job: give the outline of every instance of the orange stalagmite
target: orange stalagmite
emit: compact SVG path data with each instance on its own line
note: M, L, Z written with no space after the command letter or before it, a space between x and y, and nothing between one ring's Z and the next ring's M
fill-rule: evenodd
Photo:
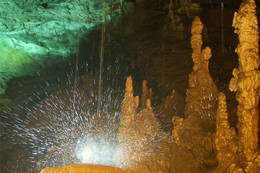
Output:
M199 17L197 16L193 19L191 33L192 34L191 41L191 46L193 50L192 56L193 62L194 64L193 69L195 72L198 68L201 57L201 51L203 42L202 39L202 33L203 25Z
M142 108L145 108L146 104L146 100L149 99L151 100L152 95L152 91L151 87L150 90L147 86L147 80L143 80L142 85L142 95L141 100Z
M260 85L259 74L258 66L259 68L258 41L258 26L255 7L256 9L255 0L244 0L240 7L238 13L235 13L233 21L233 27L234 27L239 39L239 44L236 50L239 58L239 67L233 70L233 77L230 82L229 86L230 90L236 92L236 99L238 102L238 107L237 111L238 121L239 145L239 150L242 154L249 162L258 148L258 112L257 108L259 99L258 89Z
M203 26L198 16L193 19L191 34L192 32L191 45L193 50L192 57L194 64L192 73L189 76L189 87L186 93L186 98L185 115L184 119L176 116L173 116L172 120L174 125L174 128L172 132L172 136L174 140L172 160L173 165L172 166L173 172L207 172L206 167L216 167L215 148L215 136L217 101L217 97L218 91L210 75L208 67L208 62L211 56L211 49L208 47L202 50L202 32Z
M127 77L126 84L125 94L121 109L120 128L119 126L118 133L118 141L119 145L118 148L118 152L116 156L118 166L125 167L130 164L130 159L129 159L132 153L133 148L135 144L135 138L136 134L135 129L136 112L139 102L139 98L133 96L133 88L132 79L131 77Z
M139 99L135 98L133 95L133 90L132 79L131 77L127 77L126 84L125 96L123 101L121 109L121 113L120 126L129 126L134 119L135 118L136 110L138 106L139 102Z
M217 96L218 92L217 88L210 75L208 67L209 60L211 57L211 49L208 47L202 50L202 37L201 32L202 34L203 25L200 20L199 17L195 17L193 21L191 31L192 35L191 40L191 45L193 50L192 57L194 65L193 66L193 72L189 76L189 88L186 93L186 99L185 116L194 118L201 119L201 123L205 125L211 125L214 129L215 125L215 115L217 107Z
M137 113L136 110L138 106L139 98L133 96L133 90L132 81L131 77L127 77L126 86L125 97L122 104L120 126L118 132L118 152L116 156L117 161L119 166L125 169L138 170L151 170L155 163L148 161L153 157L151 152L154 146L154 141L159 134L160 125L157 119L153 113L153 110L151 106L151 100L147 97L149 97L149 92L146 81L143 82L143 87L144 95L142 100L145 104L140 112Z
M227 107L226 102L226 97L223 93L219 93L218 100L218 107L216 117L216 134L215 141L217 152L218 168L216 172L222 172L228 168L232 164L236 162L236 156L238 147L237 146L237 141L235 129L230 127L230 125L228 121Z

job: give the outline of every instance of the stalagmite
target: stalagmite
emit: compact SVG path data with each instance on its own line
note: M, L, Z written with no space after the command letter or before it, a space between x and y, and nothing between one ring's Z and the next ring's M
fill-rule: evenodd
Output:
M236 99L238 102L238 107L237 111L238 121L239 145L239 150L248 161L251 160L258 147L258 112L257 108L259 100L258 89L260 85L259 75L259 71L258 69L259 65L258 46L258 25L255 7L256 9L255 0L245 0L241 5L239 11L234 13L233 26L235 31L238 35L239 40L239 44L236 50L239 58L239 67L233 70L233 77L230 82L229 86L230 90L236 92Z
M195 72L198 68L199 63L201 55L201 50L203 42L202 39L202 34L203 24L201 22L200 18L196 16L193 21L192 23L191 34L192 34L191 41L191 46L193 50L192 57L194 65L193 64L193 69Z
M218 91L210 75L208 67L209 60L211 56L211 49L208 47L202 50L202 32L203 26L198 16L193 19L191 34L192 32L191 45L193 50L192 57L194 64L192 73L189 76L189 88L186 93L186 104L184 113L185 119L173 117L174 129L172 133L175 142L173 148L173 152L174 154L172 160L174 172L206 172L205 165L209 167L213 167L217 165L215 151L215 134L216 120L215 122L217 107L217 97ZM185 166L181 165L185 162Z
M128 165L130 169L139 170L150 170L157 169L159 168L155 166L154 159L156 160L156 158L153 150L155 149L156 138L158 137L159 133L160 125L158 121L153 112L150 99L147 99L145 108L140 111L136 116L135 127L135 136L136 134L135 142L133 147L133 151L131 157L132 159L129 165Z
M152 89L147 87L147 80L143 80L142 85L142 95L141 100L142 108L144 109L146 105L146 100L149 99L151 100L152 94Z
M124 98L121 109L121 113L120 126L129 126L134 119L136 112L137 107L139 103L139 99L137 96L136 99L133 95L132 77L127 77L126 84L126 89Z
M158 135L160 126L158 121L154 114L153 115L153 110L151 106L151 101L152 100L148 99L146 101L146 108L140 111L137 115L137 122L136 120L137 125L144 135L145 136L149 135L150 136L154 136Z
M118 166L124 167L129 164L129 159L131 155L132 150L135 144L135 140L134 139L136 135L135 129L133 127L135 126L136 110L138 106L139 102L139 97L134 97L133 94L133 90L132 79L131 77L127 77L126 84L125 94L121 109L120 128L119 126L118 133L118 143L119 143L117 156L116 157Z
M218 92L216 86L213 81L210 75L208 67L208 62L211 57L211 49L208 47L202 50L202 37L201 32L202 34L203 25L200 20L199 17L195 17L193 21L191 31L192 35L191 40L191 45L193 50L192 57L194 65L193 66L193 72L189 76L189 88L186 93L186 101L187 103L185 109L185 116L199 119L203 120L200 122L207 125L211 125L214 129L215 123L215 115L217 107L216 101Z
M227 108L226 101L226 97L224 93L220 93L218 97L218 107L216 117L216 136L215 141L217 152L218 168L216 172L220 172L230 167L230 165L236 162L236 156L238 147L236 146L237 142L235 129L230 127L228 120Z
M146 170L150 170L150 167L155 165L151 163L150 164L149 160L151 156L151 151L154 146L154 140L159 133L160 125L157 119L153 113L153 110L151 105L151 101L148 97L150 96L149 91L147 87L146 81L143 82L143 91L146 93L143 93L142 101L145 102L144 108L137 114L136 110L139 104L139 97L133 97L133 90L132 81L131 77L128 77L126 83L126 88L125 95L121 109L121 115L120 126L118 130L118 149L119 151L116 157L118 161L118 166L128 169L135 170L139 169Z

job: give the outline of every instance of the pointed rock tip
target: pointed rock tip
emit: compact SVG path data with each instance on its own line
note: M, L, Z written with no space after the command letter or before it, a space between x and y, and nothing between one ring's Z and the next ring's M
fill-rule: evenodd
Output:
M132 80L131 76L128 76L126 82L126 91L128 92L132 92L133 90Z

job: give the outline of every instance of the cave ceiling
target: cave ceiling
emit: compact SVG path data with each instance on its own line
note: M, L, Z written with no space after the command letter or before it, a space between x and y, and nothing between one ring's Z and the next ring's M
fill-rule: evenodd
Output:
M100 0L1 0L0 5L0 78L0 93L3 93L6 86L7 81L14 77L30 74L33 74L46 65L65 60L75 53L80 40L82 38L94 27L106 20L107 21L116 20L120 15L121 0L108 0L104 1ZM113 5L117 7L112 9Z

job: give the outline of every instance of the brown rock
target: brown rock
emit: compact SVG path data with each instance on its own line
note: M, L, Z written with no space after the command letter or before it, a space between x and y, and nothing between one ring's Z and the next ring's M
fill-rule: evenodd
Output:
M230 127L230 125L228 121L227 107L226 102L226 98L224 94L225 93L220 93L218 97L218 107L216 119L216 134L215 141L217 152L218 167L218 171L222 170L222 171L227 169L234 163L236 163L237 151L238 149L237 144L237 140L236 136L235 129Z
M238 121L239 145L239 149L240 151L248 161L251 160L258 147L258 112L257 108L259 100L259 95L257 94L260 83L258 66L259 68L258 43L258 27L256 13L256 6L254 0L247 0L242 3L238 12L239 13L235 12L233 22L233 26L235 29L235 33L237 33L239 38L239 44L236 50L239 57L239 66L237 70L236 67L233 71L233 77L230 82L229 86L231 91L236 91L236 99L238 102L238 107L237 111Z

